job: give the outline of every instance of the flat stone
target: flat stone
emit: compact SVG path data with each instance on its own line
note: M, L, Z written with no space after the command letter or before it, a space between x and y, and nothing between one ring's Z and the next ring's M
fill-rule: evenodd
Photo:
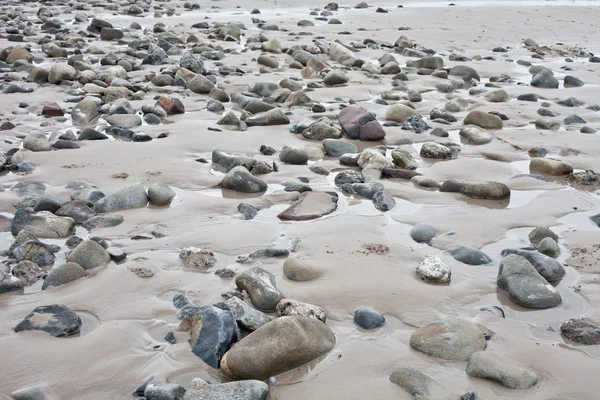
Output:
M29 315L14 328L15 332L34 330L40 330L46 332L55 337L69 336L79 332L82 322L79 316L69 308L63 305L49 305L35 308Z
M372 309L366 308L359 308L355 310L354 317L354 322L361 328L367 330L372 330L377 329L384 325L386 320L384 316L378 312Z
M425 400L446 399L447 391L438 383L430 377L414 367L405 366L394 370L390 376L389 380L393 383L399 386L412 396L414 400Z
M470 358L467 365L466 371L468 375L479 378L488 379L499 383L506 387L513 389L528 389L536 385L538 381L538 377L532 372L521 367L509 363L505 361L495 353L490 351L484 352L475 352Z
M244 380L220 384L212 384L200 385L188 390L184 395L183 400L265 400L269 397L269 386L265 383L258 380Z

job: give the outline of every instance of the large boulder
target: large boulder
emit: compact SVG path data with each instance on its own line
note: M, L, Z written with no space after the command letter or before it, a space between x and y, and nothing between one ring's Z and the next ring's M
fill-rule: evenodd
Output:
M122 189L99 200L94 205L96 212L101 213L119 210L146 206L149 200L143 184L139 183L132 183Z
M316 319L296 316L285 316L277 319L267 324L244 338L225 354L221 363L221 371L230 378L235 380L248 379L264 380L303 365L327 353L334 347L336 340L334 334L326 324Z
M497 280L497 284L498 288L504 291L512 300L521 305L526 307L543 309L558 306L562 301L560 294L540 275L527 259L515 254L509 254L500 263Z
M87 270L99 267L106 267L110 261L110 254L99 244L93 240L85 240L79 244L67 258L67 262L75 263L82 267L85 270Z
M14 328L15 332L34 330L40 330L46 332L55 337L69 336L79 332L82 322L80 318L74 311L63 305L51 305L47 306L41 306L36 308L22 321Z
M34 213L20 207L16 212L11 225L11 233L16 237L21 230L25 229L34 235L40 238L63 238L72 234L75 229L75 220L68 217L59 217L47 211L42 211Z
M377 120L374 114L359 107L353 106L349 106L340 111L338 118L340 124L342 128L342 132L350 139L367 141L380 140L384 138L386 133L382 126Z
M458 318L450 317L432 323L416 330L411 336L410 341L410 345L413 349L432 356L448 360L463 361L468 361L472 354L476 352L485 350L487 344L484 336L478 326L470 322Z

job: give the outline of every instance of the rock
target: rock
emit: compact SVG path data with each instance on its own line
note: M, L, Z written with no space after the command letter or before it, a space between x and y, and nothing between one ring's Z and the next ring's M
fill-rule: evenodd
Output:
M529 93L527 94L523 94L518 96L517 99L520 101L537 102L538 100L538 96L534 93Z
M325 85L332 86L342 85L348 82L349 80L347 76L342 71L338 70L331 70L325 77L323 81Z
M498 288L504 291L514 301L522 306L534 308L550 308L559 305L562 301L560 294L547 282L525 258L515 254L509 254L500 263L497 281Z
M422 187L432 189L439 189L441 185L435 179L423 177L421 176L415 176L410 179L414 184L415 184Z
M386 156L379 151L373 148L368 148L362 151L358 159L358 164L361 168L366 169L374 169L381 170L385 168L392 168L393 164Z
M234 296L227 300L226 303L233 314L239 327L248 331L254 331L271 321L271 318L267 315L255 309L238 298Z
M299 165L303 165L307 163L308 159L308 154L303 150L288 146L284 146L279 154L279 158L282 162L290 164Z
M453 122L457 122L457 118L450 114L445 110L440 109L438 108L434 108L430 113L430 119L433 120L440 119L451 123ZM430 133L440 137L442 135L437 135L433 133ZM436 129L440 129L442 128L438 128Z
M280 42L276 39L271 39L261 43L261 49L266 52L277 54L281 54L282 52L282 48Z
M535 158L530 161L530 165L529 167L531 171L538 171L545 174L554 176L567 175L573 173L573 166L567 162L561 161L545 158Z
M502 251L502 255L505 256L511 254L516 254L526 259L535 269L541 276L549 282L560 281L566 272L562 264L550 257L539 252L535 251L516 249L506 249Z
M99 267L106 267L110 261L110 254L99 244L93 240L85 240L79 244L67 258L67 262L72 262L78 264L85 270L87 270Z
M210 93L215 86L213 82L207 78L202 75L197 75L187 83L187 88L193 92L199 94L206 94Z
M318 267L313 265L306 260L300 259L293 257L289 257L284 261L283 266L283 275L288 279L292 281L302 282L314 280L320 278L323 274L322 269Z
M69 217L74 219L78 223L82 223L96 215L95 211L88 207L86 203L80 200L75 200L66 203L54 213L58 216Z
M38 199L34 209L35 212L42 211L48 211L52 213L56 212L62 205L66 202L60 198L47 194L42 194Z
M119 210L146 206L148 202L148 197L142 183L131 183L120 190L97 201L94 205L96 212L101 213Z
M437 233L435 227L428 224L417 224L411 229L410 234L411 238L418 243L427 243L431 241L435 237Z
M342 44L335 41L330 44L329 51L329 55L332 60L345 65L349 65L353 64L355 60L353 52Z
M203 248L192 247L188 247L181 250L179 257L182 261L186 267L196 270L204 271L214 266L217 260L213 252Z
M225 303L217 303L212 305L206 305L199 307L189 305L182 308L180 314L183 319L179 330L190 331L192 352L210 366L216 369L220 367L223 357L227 351L238 339L236 321L232 312Z
M61 238L70 236L75 229L75 222L72 218L64 217L58 217L47 211L43 211L32 213L20 207L16 212L11 225L11 232L15 237L23 228L38 237L43 238Z
M402 169L412 170L417 169L418 165L411 154L407 151L402 149L397 149L390 152L395 165Z
M558 80L554 77L552 73L546 69L543 69L535 75L534 75L531 81L531 86L545 88L558 88L559 84Z
M13 250L13 254L17 261L20 262L25 260L33 262L41 267L51 266L54 263L55 257L50 246L47 245L37 240L28 240Z
M313 318L318 320L324 323L326 322L326 312L321 308L314 305L309 304L289 299L282 299L278 304L276 308L277 312L279 316L298 316L308 318Z
M359 327L363 329L368 330L378 329L385 324L385 317L376 311L368 308L359 308L355 310L354 317L354 321Z
M185 54L180 58L179 67L197 74L203 75L206 74L206 70L205 70L203 62L199 59L190 54Z
M294 316L285 316L277 319L260 328L243 339L227 352L221 363L221 371L228 377L235 380L246 379L258 379L263 380L301 366L329 352L335 346L335 336L327 325L316 319Z
M554 239L550 238L551 237L546 237L540 242L538 250L541 253L545 255L553 258L557 258L560 254L560 248Z
M466 125L460 130L459 134L464 140L467 143L474 145L484 145L489 143L493 140L494 136L492 135L484 129L478 126L474 125Z
M50 103L52 104L47 104L43 107L42 111L42 115L44 116L51 117L60 117L64 116L64 112L60 106L56 103Z
M595 173L593 170L586 170L582 172L571 173L567 176L566 180L571 183L579 185L585 185L600 186L600 174Z
M450 282L451 278L451 272L450 268L446 265L437 257L433 256L428 257L424 260L417 266L416 273L422 280L429 282L441 283L445 283Z
M538 381L537 376L532 372L521 367L507 363L494 352L475 352L469 359L466 369L467 374L474 377L492 380L501 384L506 387L513 389L528 389L536 385Z
M543 129L548 130L557 131L561 126L560 122L552 118L548 117L540 117L542 118L538 118L535 122L535 127L538 129Z
M427 375L415 368L411 367L400 367L391 373L389 380L393 383L399 386L413 397L414 400L429 400L446 398L447 391L439 384Z
M475 125L485 129L502 129L503 125L502 120L498 116L480 111L474 110L469 113L465 118L463 122L464 125Z
M82 130L77 139L78 140L80 141L85 140L105 140L109 137L102 133L91 128L86 128Z
M487 344L483 334L476 324L457 318L449 317L420 328L413 333L410 338L410 345L413 349L431 356L448 360L461 361L467 361L473 353L485 350Z
M427 142L422 145L420 152L420 155L425 158L440 159L449 159L453 157L452 149L443 145L439 143L433 142Z
M338 195L325 192L308 191L303 193L300 197L297 202L285 210L278 214L278 218L282 220L304 221L318 218L331 213L337 209Z
M338 119L342 128L342 132L350 139L368 141L382 140L385 136L385 131L381 125L376 119L374 114L356 106L350 106L341 110Z
M46 332L55 337L69 336L79 332L82 322L79 316L69 308L63 305L49 305L35 308L29 315L14 328L15 332L34 330L40 330Z
M460 187L459 192L462 194L475 199L496 200L502 200L509 199L511 195L511 191L505 184L498 182L493 182L472 183L468 183Z
M11 393L11 398L14 400L46 400L47 398L46 396L39 387L29 387L27 388L20 389Z
M504 102L508 101L509 97L507 92L503 90L497 90L486 94L485 97L489 102L496 103Z
M450 253L456 260L469 265L481 265L490 263L492 260L488 255L478 250L473 249L466 247L462 246L457 248L449 251Z
M34 152L38 152L51 151L52 149L50 142L46 138L45 134L41 133L29 133L23 141L23 148Z
M34 57L27 49L20 45L16 45L10 52L7 57L5 61L9 64L13 64L21 60L28 62L33 61Z
M584 119L579 116L575 114L568 116L562 121L566 124L564 125L579 124L583 124L587 123Z
M182 400L186 392L185 388L181 385L169 383L156 382L150 381L146 386L143 395L146 400Z
M98 107L95 101L88 97L86 97L76 105L71 111L71 116L73 120L76 125L86 125L91 123L98 115Z
M568 75L564 77L564 86L567 87L580 87L584 86L584 82L579 79L579 78L569 75Z
M158 99L156 104L165 110L168 115L185 114L185 108L182 102L178 99L163 95Z
M71 81L75 79L77 72L73 67L67 64L54 63L51 68L48 75L48 82L52 84L59 84L63 81Z
M220 183L223 188L245 193L259 193L267 190L267 184L262 180L254 176L243 166L236 166L230 170Z
M15 265L12 270L12 275L27 284L35 284L45 273L35 262L24 260Z
M289 119L280 108L276 108L271 110L261 113L256 114L250 117L245 120L246 124L250 127L255 126L263 126L282 125L286 125L290 123Z
M402 126L402 129L407 130L411 130L418 134L430 129L430 128L420 116L408 116L405 120Z
M148 197L151 204L159 206L165 205L169 204L176 194L168 185L162 182L155 182L148 188Z
M324 149L326 154L332 157L339 157L344 154L349 153L358 153L358 147L352 143L344 140L334 139L324 139L322 143Z
M530 242L533 246L537 248L543 239L548 237L553 239L554 241L558 241L559 238L557 234L553 232L550 228L546 227L537 227L531 231L528 236Z
M138 126L142 124L142 120L140 116L136 114L116 114L104 118L110 125L119 126L127 129L132 128Z
M68 262L52 269L45 279L41 289L44 290L51 286L58 286L66 284L78 279L88 276L85 271L80 265L72 262Z
M418 116L418 113L413 109L401 103L397 103L389 107L386 113L386 121L394 121L399 123L403 123L408 117L413 116Z
M264 269L257 267L253 267L236 276L236 285L241 290L245 290L249 295L253 305L260 311L275 312L278 303L286 297L277 289L274 275Z
M409 60L407 63L407 67L417 68L418 69L422 68L434 70L443 69L443 59L440 57L434 56L432 57L425 57L415 60Z
M458 112L466 110L469 106L469 103L465 100L461 98L454 98L445 103L445 107L446 111L453 112Z
M182 400L232 400L236 399L245 400L266 400L269 396L269 386L265 383L258 380L241 380L243 381L232 382L220 384L200 385L188 390Z
M570 340L583 345L595 345L600 344L600 326L592 321L587 319L570 319L562 324L560 329L563 336Z
M448 75L461 77L465 82L469 82L473 79L480 81L480 77L476 70L471 67L463 65L458 65L451 68Z
M385 212L390 210L394 207L396 203L394 197L389 193L383 190L382 190L375 193L372 198L372 201L376 209Z
M124 217L120 215L107 215L105 216L99 216L93 217L83 223L83 227L90 230L97 228L101 228L112 227L119 225L124 221Z

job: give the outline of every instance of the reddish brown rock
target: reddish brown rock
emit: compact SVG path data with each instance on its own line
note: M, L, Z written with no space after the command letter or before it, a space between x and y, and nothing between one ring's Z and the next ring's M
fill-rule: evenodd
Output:
M64 112L60 106L56 103L52 103L44 106L42 111L42 115L49 117L59 117L64 116Z
M161 106L167 113L169 115L181 114L185 113L185 108L181 101L176 98L172 98L169 96L161 96L157 101L157 105Z
M315 219L331 213L337 209L338 196L334 193L309 191L302 194L297 202L279 214L278 218L282 220L287 220L302 221Z
M338 118L343 132L348 138L356 140L371 141L382 140L385 136L385 131L381 124L376 119L374 114L359 107L352 106L343 109L340 113Z

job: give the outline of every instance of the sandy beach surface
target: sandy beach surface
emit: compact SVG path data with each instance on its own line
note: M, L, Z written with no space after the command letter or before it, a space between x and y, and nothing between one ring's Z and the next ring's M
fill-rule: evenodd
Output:
M600 191L600 139L600 74L599 1L384 1L359 8L352 2L326 11L324 1L107 1L3 2L0 32L1 87L0 102L0 160L6 164L0 178L0 281L15 283L19 257L14 249L17 210L30 216L46 194L71 202L75 180L108 196L138 182L147 190L160 181L173 190L167 205L147 204L103 210L94 200L80 203L91 214L124 216L117 226L90 228L87 214L66 234L51 238L38 233L35 252L54 251L50 265L31 267L40 273L14 291L0 292L0 398L39 399L10 395L21 388L38 387L48 399L127 399L149 376L156 382L177 384L188 390L187 399L224 399L229 397L192 397L193 378L214 385L233 380L193 353L172 298L181 293L197 307L225 301L234 292L255 308L257 303L237 286L235 276L258 266L272 274L283 297L323 308L336 344L306 364L282 371L267 382L270 400L336 399L460 399L464 399L595 400L600 392L600 227ZM535 375L535 384L519 389L465 372L474 359L444 359L416 349L412 338L417 330L443 318L456 318L480 328L486 353L501 356L517 376ZM564 266L564 276L554 281L533 272L562 301L550 307L525 307L499 286L499 266L509 264L505 249L524 249L541 254L528 235L537 227L548 227L556 234L557 264ZM68 238L103 238L108 265L87 269L83 278L41 290L46 275L72 257ZM43 331L15 331L15 327L37 306L65 305L82 319L78 334L57 338ZM262 161L269 174L255 174L268 188L251 193L224 188L221 183L231 170L214 159L214 150ZM325 117L332 122L337 140L355 144L355 157L326 155L322 138L291 131ZM352 141L337 116L348 107L371 118L385 138ZM430 377L437 388L414 393L389 378L400 367L410 367ZM593 344L578 343L560 331L564 321L583 318L596 328ZM343 190L337 179L351 169L368 185L384 185L372 199ZM416 274L417 266L428 257L437 257L452 273L445 283L429 282ZM285 258L295 258L317 267L321 276L301 283L283 275ZM360 329L354 321L355 310L364 306L385 316L385 325L373 330ZM217 261L207 269L188 266L179 254L188 247L207 250ZM430 128L419 134L390 115L395 104L403 104ZM277 125L252 122L256 112L245 108L250 98L260 110L280 110L289 121ZM88 121L75 121L70 112L86 97L92 97L99 110ZM451 254L462 246L485 253L490 261L471 266ZM49 84L41 71L80 61L71 76ZM161 95L181 100L186 112L148 111ZM433 239L418 243L410 233L419 223L434 227ZM202 61L205 72L179 70L186 53ZM475 109L502 128L464 123ZM434 159L423 154L429 143L450 140L439 145L449 156ZM115 132L125 119L110 122L110 117L138 117L124 138ZM281 213L296 203L310 220L284 219ZM286 249L284 256L239 258L265 248ZM560 172L536 169L535 159L562 161ZM93 19L108 21L113 28L102 41L100 32L90 28ZM169 49L158 63L144 63L144 56L154 49ZM404 168L391 157L402 149L415 168ZM276 336L271 346L290 346L303 338ZM278 97L258 93L272 83L281 88L289 90ZM238 126L216 124L230 111L242 119ZM90 127L107 140L85 140L78 134ZM292 163L281 151L286 146L307 159ZM259 210L250 220L237 208L243 202ZM27 47L25 59L9 60L14 46ZM409 179L382 176L382 157L389 168ZM478 78L460 76L454 66L472 67ZM304 66L301 56L315 57L323 70ZM193 77L210 88L202 93L190 89ZM109 111L115 101L136 114ZM211 111L218 93L219 88L224 109ZM274 69L257 62L259 55L277 63ZM254 332L232 347L251 346ZM414 175L430 178L433 188L422 186ZM243 25L222 37L222 26ZM480 183L484 194L470 192L472 182ZM277 40L280 52L260 47ZM227 368L235 369L233 355L226 352ZM27 190L14 189L32 182L43 183ZM331 70L343 80L330 85ZM515 275L515 285L527 281L526 275ZM470 339L460 339L453 349L463 348ZM262 145L276 149L275 155L260 150ZM205 52L192 50L203 45L213 47ZM174 331L175 345L164 339ZM380 66L385 54L394 61ZM446 190L455 179L459 190ZM262 351L268 365L271 349ZM434 108L445 117L432 118ZM376 153L368 161L357 156ZM309 100L292 97L303 92ZM476 136L463 132L469 125ZM443 339L453 343L453 332Z

